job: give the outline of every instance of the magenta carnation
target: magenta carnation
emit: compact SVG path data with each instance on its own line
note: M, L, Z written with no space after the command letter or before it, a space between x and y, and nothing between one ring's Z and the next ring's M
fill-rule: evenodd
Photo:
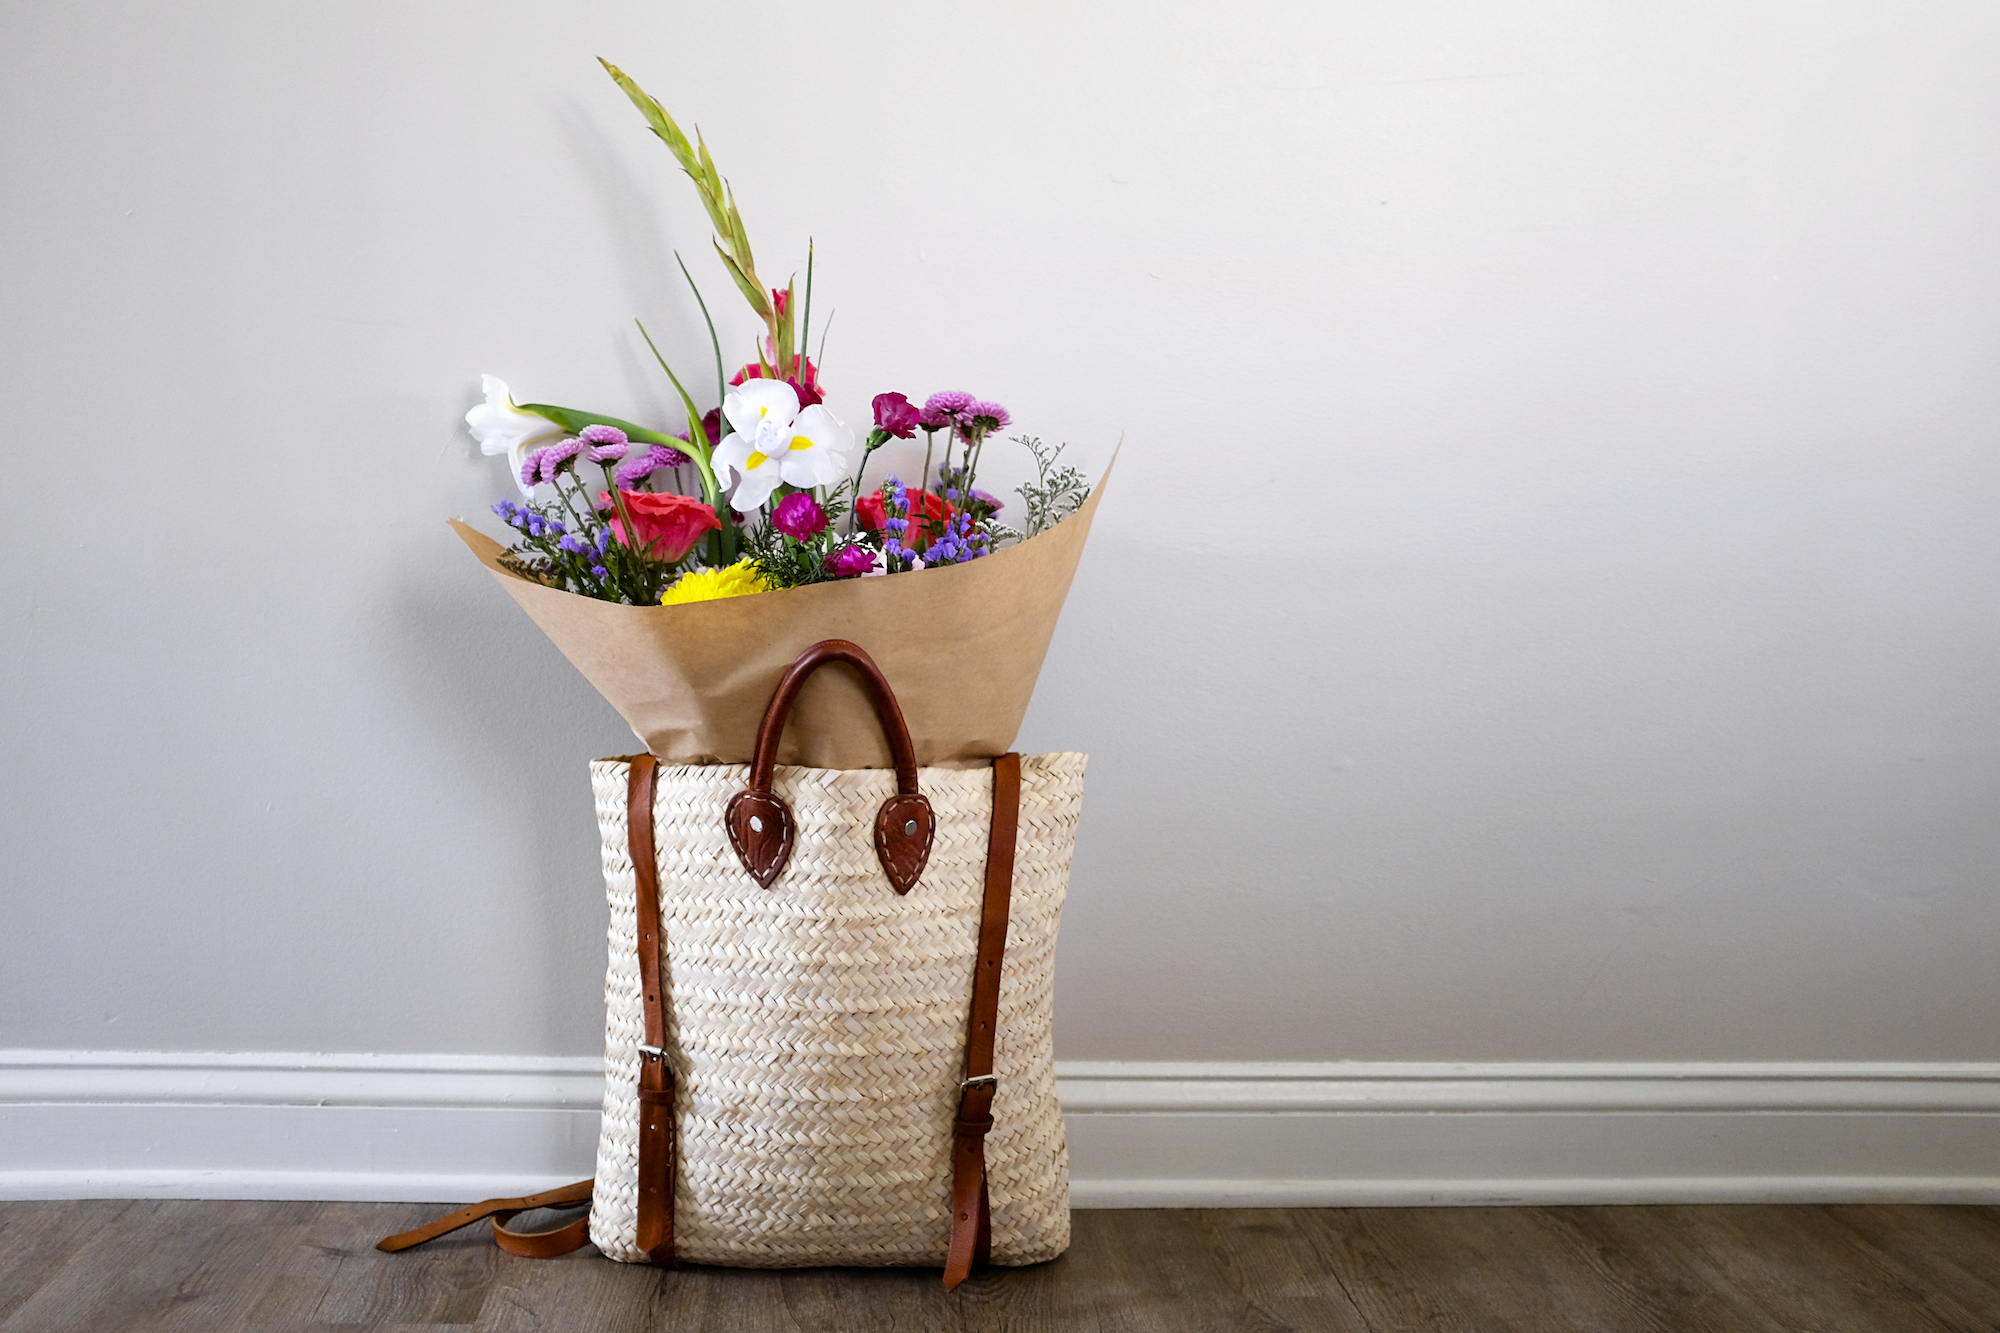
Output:
M894 437L908 439L913 437L921 419L919 411L902 393L890 392L876 395L872 401L876 428Z
M772 524L782 533L796 540L805 541L824 531L827 525L826 513L808 492L800 491L783 498L772 513Z
M850 544L843 547L827 559L827 569L837 578L855 577L868 573L874 566L875 556L872 550L859 544Z

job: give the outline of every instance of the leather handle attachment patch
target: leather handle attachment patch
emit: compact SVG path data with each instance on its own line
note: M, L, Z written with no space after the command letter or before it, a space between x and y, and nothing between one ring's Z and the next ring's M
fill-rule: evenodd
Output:
M887 680L866 652L846 640L830 639L813 645L803 652L781 680L759 729L748 788L732 797L725 811L725 827L740 861L761 887L769 888L787 864L795 843L795 821L791 811L772 791L777 750L789 712L807 676L828 662L843 662L855 668L866 685L893 756L898 791L881 806L874 825L874 848L885 873L897 894L906 894L919 880L935 840L936 820L931 804L919 789L915 753L903 715Z

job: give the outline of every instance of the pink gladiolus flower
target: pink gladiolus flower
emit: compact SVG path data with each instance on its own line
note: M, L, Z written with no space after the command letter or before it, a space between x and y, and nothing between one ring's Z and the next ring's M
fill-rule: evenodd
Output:
M787 380L798 396L801 409L824 401L818 378L817 368L808 357L802 356L798 359L803 371L799 378ZM764 369L760 364L752 363L744 365L730 381L731 385L739 386L751 379L765 378Z

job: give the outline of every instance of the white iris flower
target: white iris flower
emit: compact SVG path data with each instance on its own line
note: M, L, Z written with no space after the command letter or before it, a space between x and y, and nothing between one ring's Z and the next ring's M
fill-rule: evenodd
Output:
M781 482L802 488L831 485L848 475L852 470L857 437L826 408L816 404L800 410L797 393L782 380L752 379L729 390L721 411L733 431L718 443L712 459L723 485L740 476L730 502L736 512L746 514L764 505Z

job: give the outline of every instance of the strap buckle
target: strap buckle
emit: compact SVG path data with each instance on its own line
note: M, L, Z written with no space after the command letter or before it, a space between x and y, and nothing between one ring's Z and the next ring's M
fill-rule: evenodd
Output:
M989 1073L975 1076L970 1076L962 1080L960 1086L961 1093L966 1091L976 1084L987 1084L997 1089L997 1075Z
M643 1061L650 1062L657 1061L663 1059L664 1050L660 1047L642 1043L637 1046L637 1050Z

